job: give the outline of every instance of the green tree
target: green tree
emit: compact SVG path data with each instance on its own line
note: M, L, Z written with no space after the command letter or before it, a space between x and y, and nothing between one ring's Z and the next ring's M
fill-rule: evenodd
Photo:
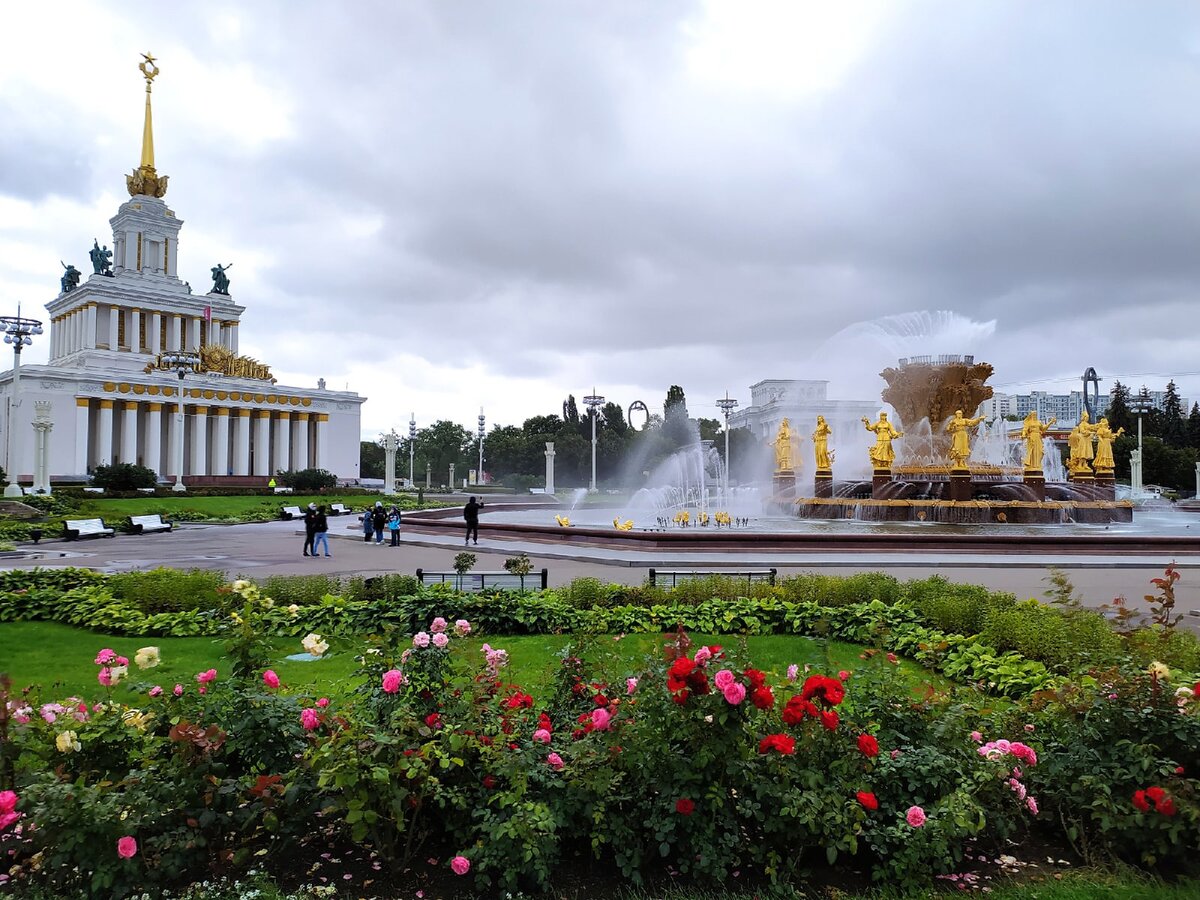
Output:
M1176 447L1181 447L1186 444L1187 432L1187 425L1181 400L1175 382L1172 380L1167 383L1163 405L1161 430L1160 435L1167 444Z
M669 419L674 411L679 411L685 419L688 415L684 390L679 385L672 385L668 390L664 404L664 418Z
M1130 392L1128 387L1124 385L1118 380L1114 382L1113 387L1109 395L1109 403L1105 414L1109 421L1111 428L1115 431L1119 428L1123 428L1128 432L1136 429L1136 423L1130 408Z
M693 444L695 440L695 432L689 419L684 391L679 385L672 385L668 390L664 404L664 419L663 432L672 451L679 448Z
M1157 436L1161 434L1161 413L1154 405L1147 387L1143 384L1132 406L1135 414L1135 428L1136 426L1136 415L1142 415L1144 433Z
M511 474L537 474L529 470L528 438L521 428L510 426L495 426L485 439L484 446L485 468L494 479L499 479Z
M699 418L697 421L700 439L716 441L719 437L723 436L723 425L720 420L711 418Z
M336 476L324 469L316 468L294 471L282 471L277 474L278 480L283 486L291 488L296 491L305 492L320 491L336 487L337 481Z
M574 395L570 394L563 404L562 421L567 424L575 426L577 430L581 423L581 419L578 411L578 407Z
M623 435L629 430L621 405L609 401L602 407L601 416L601 423L604 428L616 434Z
M111 491L126 491L141 488L154 487L157 481L157 474L152 470L143 466L126 463L115 463L110 466L99 465L93 470L92 479L92 485Z
M1200 450L1200 404L1194 403L1188 419L1188 445L1195 449Z
M421 472L429 467L434 485L448 482L450 463L456 466L456 480L466 475L469 468L468 461L475 456L475 437L461 425L445 420L439 420L429 427L418 431L416 444L417 456L417 471Z
M364 478L375 478L380 479L384 478L385 458L385 452L382 446L373 441L360 441L360 476Z

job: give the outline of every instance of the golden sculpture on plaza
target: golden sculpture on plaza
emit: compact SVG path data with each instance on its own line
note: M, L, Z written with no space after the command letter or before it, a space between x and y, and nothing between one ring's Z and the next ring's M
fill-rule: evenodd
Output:
M822 415L818 415L815 429L812 434L812 438L816 469L820 471L831 471L832 461L828 448L828 439L831 433L831 429Z
M1049 421L1044 422L1040 421L1036 411L1031 410L1024 419L1021 433L1021 437L1025 444L1025 451L1023 462L1025 470L1031 472L1041 472L1043 468L1044 448L1043 442L1046 434L1057 422L1056 417L1052 417Z
M952 443L948 454L951 460L953 469L963 470L967 468L967 464L970 454L970 448L969 441L970 431L981 423L984 417L981 415L974 418L965 417L961 408L955 410L954 414L947 423L945 430L952 435Z
M219 345L209 345L201 348L199 364L196 369L197 374L214 373L230 377L267 381L274 384L277 380L272 374L268 366L250 357L236 355L228 349ZM147 364L144 371L148 374L155 370L163 370L174 371L173 367L163 362L163 355L159 354L152 363Z
M773 444L776 460L775 472L790 472L795 468L796 450L800 437L791 429L788 418L783 418Z
M874 468L883 470L890 469L895 457L892 440L903 437L903 432L898 431L889 420L886 412L880 412L878 421L871 423L865 416L861 418L865 428L876 435L876 443L869 451L870 458Z
M1089 413L1085 410L1081 415L1080 421L1070 433L1068 440L1069 452L1068 469L1071 474L1086 474L1091 472L1090 463L1094 456L1093 443L1096 433L1097 426L1090 423Z
M1095 453L1093 466L1096 472L1111 472L1115 464L1112 449L1113 441L1125 432L1122 426L1113 432L1106 417L1102 417L1094 427L1094 433L1096 438Z

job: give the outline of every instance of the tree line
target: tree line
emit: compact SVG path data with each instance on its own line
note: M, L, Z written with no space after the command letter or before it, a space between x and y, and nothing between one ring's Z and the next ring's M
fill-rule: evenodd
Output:
M1195 466L1200 456L1200 403L1193 403L1190 412L1186 411L1173 379L1166 385L1162 409L1153 406L1148 389L1143 385L1136 395L1125 385L1116 380L1109 395L1109 405L1105 414L1112 429L1124 428L1125 432L1114 442L1115 478L1128 481L1130 477L1130 452L1137 449L1138 409L1142 410L1143 456L1143 483L1159 485L1183 492L1195 491L1196 484Z

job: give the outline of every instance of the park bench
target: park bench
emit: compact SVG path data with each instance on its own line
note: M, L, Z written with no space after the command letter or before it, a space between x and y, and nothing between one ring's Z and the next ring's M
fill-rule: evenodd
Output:
M278 486L273 489L275 494L290 494L294 492L294 489L290 487L282 487Z
M776 568L756 570L731 571L725 570L696 570L678 571L649 568L649 584L655 586L673 587L683 582L701 578L717 577L734 579L748 583L763 582L774 585L776 581Z
M105 492L105 489L100 487L84 487L83 492L102 494Z
M303 512L299 506L286 506L281 508L281 518L287 520L303 518Z
M347 507L341 502L331 504L330 509L330 515L347 515L352 514L352 510Z
M134 534L145 534L163 531L170 532L173 527L172 523L163 521L160 514L150 514L129 517L130 527Z
M527 590L546 589L548 582L548 571L545 567L538 571L533 571L524 576L515 575L506 571L483 571L471 572L461 575L455 572L433 572L418 568L415 573L418 580L422 585L431 584L448 584L459 590L466 592L477 592L490 589L511 590Z
M64 524L64 537L68 540L73 540L83 537L111 537L115 534L115 530L105 524L102 518L92 519L65 519Z

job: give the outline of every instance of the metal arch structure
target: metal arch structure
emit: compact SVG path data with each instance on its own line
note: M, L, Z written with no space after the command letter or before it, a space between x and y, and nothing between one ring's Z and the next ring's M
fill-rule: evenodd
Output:
M1091 421L1095 421L1099 412L1099 385L1100 379L1094 367L1088 367L1082 374L1084 407ZM1091 385L1092 391L1089 397L1089 384Z
M630 428L636 431L644 430L648 423L650 414L648 408L645 403L639 400L635 400L629 406L627 410L627 421ZM634 425L633 416L635 410L641 413L643 417L641 426Z

